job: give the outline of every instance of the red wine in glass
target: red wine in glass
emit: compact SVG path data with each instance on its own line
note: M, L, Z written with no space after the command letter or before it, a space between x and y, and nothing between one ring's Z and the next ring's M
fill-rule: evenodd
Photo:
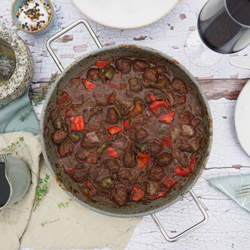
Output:
M243 49L249 45L250 41L250 0L209 0L206 4L202 9L199 16L198 21L198 29L200 37L207 47L219 53L225 54L229 54L237 52Z

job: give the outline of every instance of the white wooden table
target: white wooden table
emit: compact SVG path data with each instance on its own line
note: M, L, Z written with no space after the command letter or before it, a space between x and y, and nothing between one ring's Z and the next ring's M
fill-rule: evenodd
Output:
M198 79L208 98L214 122L214 135L212 151L206 169L193 189L205 207L210 218L206 225L176 243L170 243L166 242L156 226L150 216L144 217L137 227L126 249L131 250L173 249L178 250L229 249L250 250L250 214L240 207L226 196L209 186L209 180L213 178L250 173L250 160L239 145L234 129L233 113L237 96L250 75L250 71L233 67L229 63L230 57L249 58L250 47L234 55L224 55L218 63L212 67L202 68L191 63L185 54L184 47L185 41L189 33L195 29L199 11L206 1L202 0L183 0L166 16L157 22L142 28L127 30L114 29L100 25L87 18L68 0L52 0L55 9L54 26L50 31L45 34L36 36L19 31L12 23L10 13L12 0L1 0L0 5L0 24L17 31L18 35L25 40L33 54L35 62L35 73L31 91L35 93L40 84L46 83L51 74L58 70L45 48L45 42L51 35L78 19L87 19L105 47L114 44L132 44L143 45L157 49L173 57L182 64ZM174 236L199 221L202 217L190 195L186 195L183 200L178 202L169 208L157 214L169 235ZM53 48L65 67L85 53L96 49L95 44L84 27L79 26L52 44ZM39 119L41 106L36 109L36 113ZM31 250L26 248L21 250Z

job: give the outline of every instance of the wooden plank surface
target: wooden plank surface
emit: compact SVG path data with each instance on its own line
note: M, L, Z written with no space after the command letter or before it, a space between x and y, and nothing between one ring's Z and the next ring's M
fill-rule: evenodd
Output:
M231 79L197 79L203 90L209 101L210 100L217 100L223 98L230 100L236 100L240 92L246 83L249 79L235 79L229 78ZM39 91L39 87L47 85L47 81L42 81L44 82L34 82L30 89L30 97L36 95Z

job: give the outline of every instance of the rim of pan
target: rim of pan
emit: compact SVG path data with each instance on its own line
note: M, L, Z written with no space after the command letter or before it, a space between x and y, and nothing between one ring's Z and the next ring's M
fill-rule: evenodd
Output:
M207 153L203 161L202 165L196 175L193 182L185 187L185 190L181 194L171 201L165 204L147 211L132 213L122 214L110 212L94 207L88 204L76 197L70 192L65 191L66 188L62 182L59 186L74 200L85 207L93 211L106 215L114 217L121 217L125 218L138 217L149 215L160 211L172 205L176 202L188 192L194 185L197 181L201 175L205 167L209 157L212 145L213 130L212 117L209 105L206 97L202 89L197 81L191 73L181 64L171 57L162 52L155 49L144 46L132 45L121 44L119 45L114 45L97 49L91 52L85 54L81 57L77 59L66 68L60 75L53 84L51 88L48 93L43 106L40 123L40 136L42 151L46 164L52 175L54 179L58 182L54 171L49 161L46 149L44 136L44 121L45 113L46 109L51 97L57 86L57 83L67 74L70 69L79 63L79 62L88 57L97 55L104 51L109 51L109 50L125 48L136 49L143 51L154 53L163 57L169 61L173 63L183 71L197 87L201 96L202 100L205 104L208 116L209 126L209 138L207 148Z

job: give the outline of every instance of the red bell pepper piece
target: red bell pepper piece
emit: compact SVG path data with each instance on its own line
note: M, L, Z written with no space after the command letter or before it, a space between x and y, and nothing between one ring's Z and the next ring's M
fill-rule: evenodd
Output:
M93 82L89 81L86 79L84 81L84 85L85 87L88 91L94 89L95 88L95 84Z
M163 140L165 145L168 146L172 147L172 141L167 137L163 136L162 139Z
M109 146L107 149L108 153L109 156L113 158L119 158L118 154L117 153L114 148L113 148Z
M73 171L75 169L73 168L68 168L68 171Z
M175 184L176 182L177 184L177 180L168 178L167 176L163 181L163 183L166 187L167 185L167 188L169 188Z
M57 101L58 104L60 105L65 103L69 103L72 102L72 99L67 92L63 91L59 97Z
M99 68L100 68L106 65L107 63L107 61L96 61L95 65Z
M192 159L189 166L190 172L193 172L195 165L195 163L197 158L196 157Z
M169 124L172 123L175 113L173 110L172 112L171 112L167 114L162 115L160 118L160 122L167 123Z
M111 132L109 133L113 135L119 133L121 130L122 132L122 127L118 126L112 126L108 128L108 131Z
M140 168L144 168L148 163L150 159L150 155L148 154L142 153L138 153L137 156L138 161L138 165Z
M86 182L86 185L89 189L90 187L90 183L88 179Z
M133 200L133 201L137 201L144 197L145 193L145 191L146 190L142 189L135 184L131 192L131 196Z
M182 166L177 166L175 170L175 173L178 175L184 176L188 176L190 174L190 170L186 168L180 167Z
M153 95L149 95L150 100L153 102L157 101L156 100L156 97Z
M166 101L160 100L162 101L154 101L149 107L151 111L155 116L156 114L156 112L163 104L168 110L170 107Z
M74 116L69 119L72 121L71 128L72 130L77 131L83 131L85 129L85 125L84 118L82 115L77 115L79 116Z
M163 192L158 192L157 196L155 197L149 196L150 200L154 200L161 197L165 195L165 193Z
M110 82L107 83L112 87L117 89L121 89L120 86L118 86Z
M127 120L124 120L123 123L123 127L125 128L129 127L129 124Z

